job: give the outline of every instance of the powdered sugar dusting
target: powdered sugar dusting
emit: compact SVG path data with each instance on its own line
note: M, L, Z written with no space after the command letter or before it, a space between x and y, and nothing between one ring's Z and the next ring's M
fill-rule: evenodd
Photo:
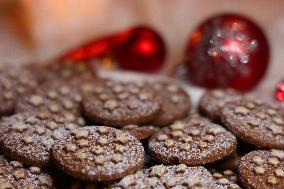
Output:
M272 151L264 150L260 150L256 151L253 151L249 153L242 157L239 166L239 170L240 180L242 181L243 185L249 188L255 188L280 189L284 188L284 159L277 157L276 152L284 154L284 151L280 150L270 150ZM262 161L256 161L257 159Z
M29 167L25 166L19 162L15 161L10 161L6 160L3 156L0 156L0 188L8 189L9 188L43 188L50 189L54 187L53 182L53 178L49 175L41 170L40 168L36 167Z
M130 189L153 188L159 188L163 189L168 188L176 188L180 189L195 188L218 189L224 189L226 188L216 184L213 178L209 172L205 168L201 167L188 167L183 164L178 164L180 165L168 166L160 165L154 166L148 169L142 170L133 175L130 175L124 178L118 183L114 186L110 188L115 189Z
M7 156L13 159L20 160L29 165L44 166L48 165L50 162L50 151L52 146L55 141L63 137L69 130L68 126L69 122L63 119L63 123L55 117L50 115L46 118L30 113L25 114L17 114L5 119L6 120L0 123L3 127L2 132L4 133L2 138L4 151ZM80 125L73 125L76 127L80 127Z
M152 119L159 113L160 109L160 103L157 99L152 89L148 87L145 83L141 82L127 82L108 80L103 80L105 81L96 82L96 84L91 87L84 97L83 105L85 110L86 114L90 119L102 124L119 127L130 124L136 124L140 125L148 122Z
M185 125L184 128L180 129L180 134L178 135L174 134L178 131L174 131L168 127L163 129L152 137L149 143L149 147L155 158L161 162L166 164L173 163L183 163L189 165L199 165L204 164L218 160L230 155L235 151L236 147L236 138L230 133L220 126L212 123L202 118L198 118L187 123L182 123ZM165 136L164 140L160 140L161 136Z
M107 181L121 178L138 170L143 166L144 160L144 150L140 142L134 137L127 133L113 128L101 126L90 126L75 130L74 130L68 135L56 142L53 148L53 158L58 167L67 173L77 178L90 181ZM88 131L88 134L81 138L76 137L78 133L82 133L82 131ZM68 149L68 145L74 145L77 149L73 151ZM83 140L89 141L88 144L82 146L79 142ZM101 131L102 127L106 131Z
M222 111L222 120L226 127L236 135L245 141L256 146L264 148L275 148L284 149L284 124L283 111L277 107L272 105L266 104L255 99L246 98L244 99L230 104L225 107Z

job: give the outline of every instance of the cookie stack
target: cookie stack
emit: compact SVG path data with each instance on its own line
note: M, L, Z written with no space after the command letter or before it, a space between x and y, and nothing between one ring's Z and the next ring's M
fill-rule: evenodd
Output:
M198 188L213 189L264 188L284 188L284 153L283 114L279 108L267 104L255 98L248 97L231 90L222 90L207 91L200 100L199 109L200 113L190 113L191 108L190 97L178 83L169 79L129 81L98 77L91 65L83 62L57 62L44 65L30 65L22 67L4 66L0 67L0 99L2 103L0 110L1 117L0 126L0 189L22 188L45 189L49 188L78 189L85 188L130 189L167 188L194 189Z
M199 105L199 109L201 113L216 122L221 124L233 134L237 137L238 143L238 149L235 153L234 161L237 162L232 166L235 166L238 173L238 179L244 188L255 189L267 188L268 189L280 189L284 188L284 116L283 111L279 106L268 104L257 98L252 96L246 96L231 90L213 90L205 93L201 99ZM222 179L221 175L217 174Z

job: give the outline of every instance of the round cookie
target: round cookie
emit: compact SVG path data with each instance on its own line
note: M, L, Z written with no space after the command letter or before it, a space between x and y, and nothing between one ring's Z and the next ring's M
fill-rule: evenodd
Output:
M150 138L154 133L158 131L157 127L151 126L142 126L132 125L128 125L121 128L124 132L125 131L129 133L133 136L139 140L144 140Z
M239 176L242 183L245 188L256 189L262 188L269 189L284 189L284 151L280 150L272 150L268 151L264 150L256 150L258 151L253 151L242 157L238 168Z
M15 188L30 189L30 188L37 189L50 189L54 188L53 181L52 177L48 174L43 172L40 167L29 167L23 166L23 164L19 162L15 161L10 161L6 160L3 156L0 156L0 188L3 189L11 189Z
M152 136L149 142L149 149L155 158L162 163L167 164L171 164L182 163L188 165L200 165L214 162L222 159L229 156L235 152L237 142L235 137L229 132L220 126L212 123L207 120L200 118L196 118L187 123L185 122L176 122L169 127L161 129L160 131Z
M221 109L228 103L238 100L242 98L242 95L239 93L233 90L229 89L225 90L216 89L214 90L205 91L199 102L199 111L204 115L214 121L215 121L219 122L220 120Z
M158 81L149 82L149 85L152 85L157 94L161 97L161 101L162 101L161 107L162 111L156 119L151 122L152 125L159 126L164 126L172 124L173 122L177 120L184 119L188 114L190 110L190 98L186 91L178 84L175 82L168 80L160 80L162 81L156 80Z
M0 105L1 103L0 110L0 116L5 115L9 115L13 113L15 108L15 105L19 98L26 93L31 91L36 88L38 84L36 79L30 72L25 69L21 69L20 67L10 66L5 66L1 65L0 68Z
M80 115L81 111L81 107L82 97L81 93L75 88L71 86L66 82L57 81L50 84L45 84L41 86L33 92L23 96L18 102L16 106L16 112L18 113L31 111L33 112L42 111L46 111L50 113L55 115L59 114L63 114L65 112L69 112L76 115Z
M3 151L6 156L12 159L17 160L29 165L39 166L40 167L49 165L50 161L50 154L51 148L54 142L62 137L70 130L80 127L81 125L76 124L68 122L64 117L51 116L45 115L41 112L35 115L27 113L25 114L17 114L6 119L0 123L1 127L1 138L3 146Z
M267 104L266 104L261 101L256 99L247 98L242 100L231 103L224 107L221 114L221 118L224 125L233 133L242 140L248 143L256 146L260 148L271 148L284 149L284 119L282 110L277 107Z
M128 82L122 81L104 80L97 83L93 85L93 88L89 90L89 92L84 95L83 104L84 111L86 116L91 120L103 125L107 125L117 127L122 127L130 124L141 125L146 124L151 121L159 114L160 110L160 101L155 95L154 91L143 82Z
M113 189L130 189L153 188L157 188L161 189L172 188L178 188L182 189L191 188L195 188L218 189L225 189L224 187L217 185L215 181L212 177L210 173L203 167L188 167L182 163L178 165L168 166L160 165L154 166L148 169L142 170L132 175L130 175L124 178L119 182L110 188Z
M209 170L213 177L219 185L225 186L228 189L241 189L241 188L238 184L238 180L237 173L231 170L218 171L214 169L210 170Z
M75 178L87 181L112 181L133 173L139 170L143 166L144 160L144 150L142 144L134 137L127 133L117 129L103 126L91 126L77 129L76 129L55 143L52 149L52 155L54 162L58 168L62 170L69 175Z

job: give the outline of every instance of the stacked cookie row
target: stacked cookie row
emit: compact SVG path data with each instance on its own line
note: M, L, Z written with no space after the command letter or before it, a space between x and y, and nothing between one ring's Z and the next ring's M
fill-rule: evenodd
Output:
M109 79L98 79L90 64L75 62L61 62L44 65L29 65L22 67L17 67L6 65L1 66L0 73L0 91L0 101L2 105L0 111L1 118L0 127L1 159L0 188L69 188L76 179L99 182L110 182L121 178L137 171L143 166L144 158L144 148L139 140L149 138L158 128L150 125L155 122L156 125L166 125L187 116L190 106L190 100L186 92L173 82L163 81L155 82L155 86L145 82L116 81ZM58 167L61 171L60 176L66 179L58 180L54 179L59 171ZM165 87L168 93L157 95L158 91ZM165 107L178 105L178 112ZM162 107L162 97L167 100L164 107ZM85 126L92 125L106 125L110 127L100 126Z
M120 81L97 77L90 64L75 62L62 62L43 65L30 65L19 68L4 65L0 70L0 98L1 106L0 137L1 150L0 167L0 188L106 188L118 189L131 188L135 189L146 188L184 188L233 189L240 188L240 183L245 188L283 188L283 131L283 117L280 109L253 98L248 97L231 90L217 90L205 92L200 101L199 109L204 117L196 113L190 113L190 98L181 86L174 81L166 79L158 80ZM266 150L255 150L261 148Z
M0 113L1 117L0 130L0 149L2 155L0 159L0 188L55 188L54 177L50 172L55 172L48 170L52 167L51 158L51 150L56 140L60 139L67 133L76 128L81 127L86 125L84 119L81 115L82 91L76 86L82 82L95 81L96 77L89 65L70 62L66 62L61 64L55 64L39 65L35 64L19 67L8 65L1 65L0 72L0 100L1 104Z
M235 91L229 90L213 90L205 93L201 99L199 105L200 112L212 120L222 125L238 138L239 149L235 152L235 156L242 157L237 159L236 168L238 172L238 177L244 188L284 188L284 114L283 110L278 106L265 103L261 100L253 96L243 95Z

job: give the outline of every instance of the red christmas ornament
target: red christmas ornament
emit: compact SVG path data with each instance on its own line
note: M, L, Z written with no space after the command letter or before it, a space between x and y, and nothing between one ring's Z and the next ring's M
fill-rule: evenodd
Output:
M87 60L93 58L102 58L107 56L111 56L117 62L119 67L123 69L148 72L157 71L161 68L164 62L166 53L165 45L161 37L153 30L147 27L137 27L112 36L91 42L73 50L64 55L62 59L81 60Z
M127 70L144 71L151 72L160 70L165 60L166 52L165 45L161 37L154 31L148 28L144 27L136 27L138 28L131 29L119 35L119 38L125 39L117 49L115 53L116 60L117 60L120 67Z
M66 53L61 59L65 59L78 61L83 60L88 60L92 58L101 58L108 55L114 47L114 42L113 37L107 37L101 39L90 42L82 46L72 50L71 51Z
M213 17L201 24L192 34L188 42L186 50L186 62L189 74L189 78L194 84L209 88L221 88L229 87L244 91L252 89L258 83L265 73L267 69L269 57L269 49L267 41L263 33L259 27L251 21L246 18L236 15L227 14Z
M275 96L276 100L281 101L281 102L284 101L284 80L283 80L279 82L276 86Z

